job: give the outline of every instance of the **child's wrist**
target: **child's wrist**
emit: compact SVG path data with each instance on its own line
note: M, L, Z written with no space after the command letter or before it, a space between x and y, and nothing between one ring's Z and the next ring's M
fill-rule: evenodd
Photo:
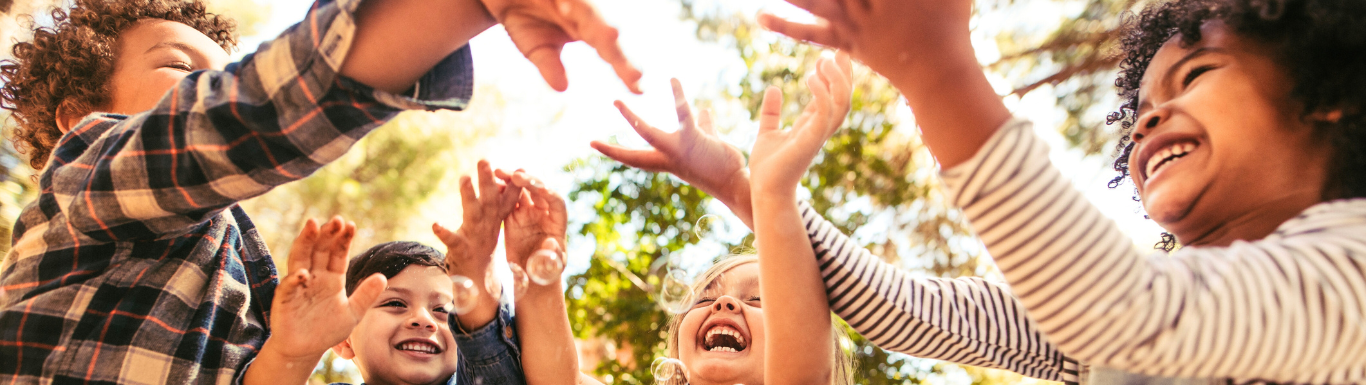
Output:
M317 352L308 352L301 354L286 354L274 339L268 338L263 345L261 350L258 354L256 360L261 363L265 359L287 368L306 366L311 370L327 351L325 350Z

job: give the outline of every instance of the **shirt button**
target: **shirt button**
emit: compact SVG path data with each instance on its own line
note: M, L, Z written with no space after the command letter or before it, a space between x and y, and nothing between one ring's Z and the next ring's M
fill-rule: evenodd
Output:
M505 326L504 328L504 332L505 338L510 339L514 338L513 337L513 331L511 327L512 326Z

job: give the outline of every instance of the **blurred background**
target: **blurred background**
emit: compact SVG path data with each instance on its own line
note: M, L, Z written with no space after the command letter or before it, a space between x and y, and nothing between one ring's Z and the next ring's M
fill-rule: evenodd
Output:
M244 203L283 266L286 249L304 220L340 214L356 222L360 232L353 251L391 240L417 240L444 249L429 230L433 221L456 227L461 222L457 178L473 173L476 160L487 157L498 168L527 170L570 199L570 228L566 294L584 371L608 383L650 384L649 363L664 352L664 330L670 315L655 302L666 260L695 273L715 259L752 244L752 235L723 205L675 178L630 169L597 154L587 144L594 139L647 148L611 104L621 99L646 121L667 131L677 128L668 78L678 77L696 108L712 108L724 138L747 151L758 128L753 118L767 85L781 86L788 98L784 116L793 116L809 97L800 82L823 51L765 31L754 22L760 11L810 21L810 15L779 0L595 0L605 18L620 29L624 52L645 72L643 96L630 94L587 45L571 44L562 54L571 80L568 92L553 92L498 26L473 39L477 93L467 112L408 112L367 137L341 160L306 178ZM1117 127L1105 125L1105 117L1120 104L1114 91L1116 30L1122 18L1145 2L1137 0L978 0L972 26L978 58L993 85L1016 115L1032 120L1038 133L1051 145L1054 163L1144 249L1152 248L1162 230L1145 218L1128 181L1111 188ZM884 78L856 65L852 115L807 174L808 198L825 216L876 253L916 275L942 277L978 276L1000 280L991 260L957 209L947 206L934 160L920 142L913 113ZM1040 382L1004 372L910 357L877 349L851 330L852 338L841 346L856 355L859 384L1000 384ZM213 10L236 18L242 42L234 57L242 57L304 17L311 0L208 0ZM10 230L21 208L36 196L34 172L6 140L0 148L0 247L7 250ZM49 0L0 0L0 57L35 24L50 24L49 9L65 2ZM353 364L329 355L320 362L313 380L361 382ZM709 213L721 219L700 226L698 220Z

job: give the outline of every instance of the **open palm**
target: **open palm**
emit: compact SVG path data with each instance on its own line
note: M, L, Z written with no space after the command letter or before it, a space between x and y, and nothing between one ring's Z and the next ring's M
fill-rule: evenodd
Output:
M559 251L563 254L567 229L566 205L562 197L545 187L543 183L520 170L510 174L500 171L500 178L504 178L511 185L521 187L524 191L515 210L510 214L505 222L506 231L505 240L508 261L526 267L526 260L548 239L553 239L562 247Z
M814 97L798 117L792 129L785 131L780 129L780 113L783 97L777 87L770 87L761 106L760 130L751 153L750 165L754 194L794 194L796 187L823 145L840 127L849 111L851 90L850 75L851 64L847 55L839 54L836 59L822 58L818 64L817 76L806 79Z
M335 217L320 227L314 219L309 219L291 247L288 259L288 276L282 280L274 295L270 323L272 331L269 342L278 347L281 354L287 357L303 357L320 356L329 348L345 339L385 287L386 279L379 274L366 278L348 298L345 289L345 279L350 243L355 234L355 224Z
M644 122L620 101L615 102L622 114L637 132L651 145L652 149L636 150L597 141L591 143L593 147L605 155L626 165L654 172L668 172L714 196L726 196L728 189L734 188L736 183L748 183L748 176L743 153L736 147L724 141L718 136L710 110L704 110L695 119L677 79L673 79L672 84L680 127L675 132L665 132Z

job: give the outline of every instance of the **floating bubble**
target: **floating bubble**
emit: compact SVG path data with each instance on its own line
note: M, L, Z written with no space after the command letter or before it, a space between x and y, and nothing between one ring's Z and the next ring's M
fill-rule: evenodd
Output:
M538 285L545 286L556 282L565 268L565 264L559 253L555 251L542 249L537 251L530 256L527 261L527 272L531 280Z
M485 289L493 298L502 299L503 288L493 269L488 269L484 282Z
M479 304L479 291L474 282L470 279L461 275L452 275L450 278L453 284L453 298L451 306L451 310L454 314L461 315L466 314L474 309Z
M660 282L657 302L664 310L674 314L681 314L687 312L691 307L691 291L692 281L684 270L671 268L665 273Z
M687 383L687 368L680 360L666 357L658 357L652 363L651 368L651 372L654 378L658 382L667 381L671 381L677 378L683 383Z
M524 296L529 283L528 274L522 267L514 263L508 263L512 274L512 281L514 298L519 300Z
M704 234L718 232L727 232L728 230L726 221L721 216L714 214L707 214L700 217L695 223L692 229L693 233L699 241L700 240L705 238Z

